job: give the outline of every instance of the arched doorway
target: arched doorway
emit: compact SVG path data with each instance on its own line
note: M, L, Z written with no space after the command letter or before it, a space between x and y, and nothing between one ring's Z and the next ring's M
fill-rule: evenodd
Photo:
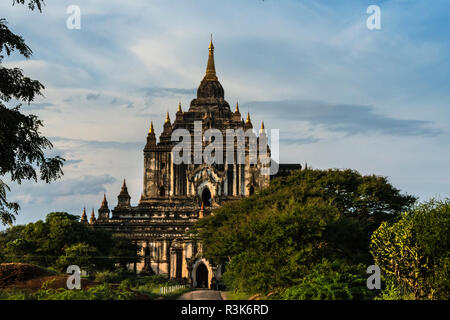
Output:
M202 192L201 201L206 206L211 206L212 202L211 194L210 190L206 187L205 187Z
M199 288L208 288L208 272L207 268L204 263L202 263L197 267L196 272L196 287Z
M255 190L253 186L251 186L249 190L249 194L250 196L254 194Z
M142 274L151 275L155 274L154 273L151 267L151 254L150 249L147 245L144 249L144 265L142 270L141 271Z
M160 189L160 196L165 196L165 189L166 188L162 187Z
M144 253L144 268L149 268L150 266L150 250L148 246L146 248L145 246Z

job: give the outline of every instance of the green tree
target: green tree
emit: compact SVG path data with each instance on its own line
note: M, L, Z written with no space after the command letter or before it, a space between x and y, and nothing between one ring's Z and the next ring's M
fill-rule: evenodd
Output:
M79 217L63 212L52 212L47 215L45 221L39 221L19 227L14 227L0 233L0 256L4 262L25 262L32 263L46 267L54 267L63 271L66 263L75 260L76 250L85 250L82 256L90 259L88 265L93 266L97 269L113 269L116 264L126 265L126 264L139 261L138 249L135 243L128 239L115 236L108 232L95 229L91 226L78 221Z
M135 242L127 238L120 236L114 235L112 238L112 246L111 251L114 256L114 261L119 264L123 269L129 264L136 263L140 261L140 256L138 255L139 247Z
M69 246L64 249L64 254L57 259L56 265L59 270L66 270L69 265L76 265L90 274L98 268L100 263L101 267L101 254L96 248L85 243L78 243L73 245Z
M363 176L354 170L300 170L285 178L274 179L269 187L248 198L228 203L216 210L214 214L198 221L191 234L202 241L204 256L216 263L226 265L225 278L229 286L250 293L266 293L290 287L297 284L311 272L311 268L325 258L330 261L338 260L349 265L372 264L373 260L369 251L370 235L378 228L382 221L394 221L402 211L410 207L416 201L414 197L402 194L388 182L386 178L373 175Z
M3 59L15 51L26 58L31 58L32 50L26 44L22 37L13 33L8 27L6 19L0 17L0 151L0 177L4 177L9 174L9 181L20 183L24 180L32 180L37 181L38 178L48 183L61 177L64 159L58 156L51 158L45 156L45 150L53 147L50 141L40 134L40 129L43 125L41 120L37 116L30 114L26 115L20 112L21 105L20 103L13 107L6 104L15 101L29 103L33 101L37 95L41 95L44 87L39 81L31 79L23 74L22 70L18 68L7 68L2 66ZM18 203L8 201L7 194L11 188L0 178L0 218L3 224L11 224L15 219L14 214L18 213L20 207ZM36 8L41 11L43 0L13 0L13 4L27 4L32 11Z
M391 223L385 222L373 233L370 248L376 264L380 267L390 281L395 280L400 291L407 295L411 293L416 299L425 298L450 299L450 198L444 201L432 200L419 205L412 210L403 214L397 222Z
M349 266L337 260L332 263L325 259L314 265L309 273L299 281L300 283L287 289L281 294L280 298L288 300L331 300L342 299L347 300L351 299L364 300L375 298L376 292L367 289L366 284L367 277L365 265L361 264L353 266Z

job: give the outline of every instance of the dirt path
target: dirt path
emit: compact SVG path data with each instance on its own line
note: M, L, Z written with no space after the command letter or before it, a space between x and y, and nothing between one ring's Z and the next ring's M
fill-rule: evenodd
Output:
M196 290L185 293L178 298L178 300L223 300L221 293L221 291L209 290Z

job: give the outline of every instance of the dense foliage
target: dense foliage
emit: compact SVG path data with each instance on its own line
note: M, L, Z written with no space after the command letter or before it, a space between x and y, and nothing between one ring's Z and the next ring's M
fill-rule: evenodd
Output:
M379 228L372 234L371 250L376 264L380 266L389 283L395 283L392 288L387 289L397 291L399 297L407 297L411 294L414 298L445 299L450 299L450 199L443 201L432 200L417 206L409 212L403 214L399 220L393 223L383 222Z
M311 270L306 275L298 284L289 288L282 293L281 299L294 300L318 300L353 299L362 300L371 299L375 296L376 292L367 290L366 283L367 278L366 269L368 267L362 264L351 266L339 263L339 261L334 261L332 264L325 259L323 261L313 266Z
M79 265L84 270L90 271L113 268L117 264L125 265L139 260L137 245L126 239L114 236L108 232L100 231L78 221L79 217L62 212L54 212L48 214L45 221L40 220L34 223L30 223L25 226L18 226L12 227L0 233L0 262L26 262L63 271L71 264Z
M107 284L97 286L84 290L70 290L61 288L59 289L53 289L43 288L35 292L27 291L1 290L0 293L0 300L130 300L135 298L135 294L132 291L121 288L113 288Z
M31 103L37 96L41 95L44 87L39 81L31 79L23 74L22 70L18 68L8 68L1 66L5 55L10 56L11 52L16 52L28 59L32 56L32 51L21 36L15 34L8 28L6 19L0 18L0 151L0 178L5 177L11 181L19 184L24 180L32 180L37 181L38 178L48 183L61 177L64 159L58 156L52 158L46 157L44 150L53 148L50 141L41 135L40 130L43 125L42 121L35 115L22 113L20 102ZM8 201L7 194L10 190L4 179L0 179L0 219L3 224L12 224L20 207L18 203ZM41 11L43 0L14 0L12 3L27 4L32 11L36 8ZM16 106L7 106L11 102L16 102Z
M248 198L227 204L217 210L214 214L199 221L193 231L194 235L202 240L204 254L214 262L225 265L224 277L229 287L249 293L283 292L289 287L282 297L363 298L353 284L357 283L365 288L366 284L362 282L361 263L366 267L374 263L369 251L370 235L385 221L395 221L401 212L409 208L416 201L414 197L402 194L388 182L386 178L373 175L364 176L353 170L300 170L285 178L273 180L269 187ZM327 292L325 287L331 278L336 284L346 281L348 288L340 292ZM321 280L313 275L319 270L328 270L324 276L329 280Z

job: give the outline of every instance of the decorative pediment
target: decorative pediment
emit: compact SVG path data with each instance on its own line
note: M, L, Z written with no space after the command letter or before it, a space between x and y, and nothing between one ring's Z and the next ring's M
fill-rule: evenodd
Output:
M219 172L216 168L210 165L204 164L195 169L195 170L188 172L188 177L189 181L193 183L196 188L199 185L204 182L209 182L214 185L218 184L219 183L223 180L223 173Z

